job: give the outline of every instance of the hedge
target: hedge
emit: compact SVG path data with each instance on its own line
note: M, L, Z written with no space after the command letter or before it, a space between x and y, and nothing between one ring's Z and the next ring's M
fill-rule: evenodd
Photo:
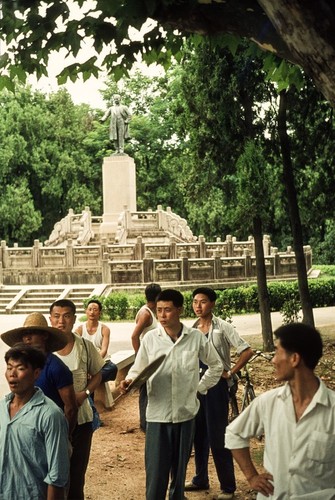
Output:
M217 295L216 308L216 314L222 318L229 319L233 315L259 312L259 309L256 285L250 285L220 290L216 290ZM134 320L137 312L141 306L145 304L145 298L143 294L136 293L128 294L121 292L113 292L107 297L94 297L99 299L103 306L103 319L107 321L122 320L126 320L130 321ZM271 311L294 310L300 307L300 301L297 281L289 282L269 282L268 287ZM320 278L309 280L309 285L312 307L323 307L335 305L335 278ZM194 316L192 305L192 291L183 292L184 298L184 317L190 317ZM84 301L85 309L87 303L92 297Z

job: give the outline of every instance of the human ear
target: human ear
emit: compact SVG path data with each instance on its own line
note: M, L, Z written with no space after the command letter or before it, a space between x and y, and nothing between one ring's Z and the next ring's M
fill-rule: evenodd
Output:
M301 355L298 353L292 353L291 356L291 362L293 367L298 367L300 363L302 360Z

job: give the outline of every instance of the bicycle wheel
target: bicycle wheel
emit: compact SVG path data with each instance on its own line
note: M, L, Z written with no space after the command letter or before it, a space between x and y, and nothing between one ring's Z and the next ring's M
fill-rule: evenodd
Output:
M230 397L230 409L228 419L229 422L233 421L239 414L238 404L236 396L236 394L232 394Z
M256 394L255 394L253 386L251 386L251 388L250 386L248 390L249 394L249 397L250 403L256 398Z
M256 396L252 385L245 387L244 392L242 403L242 411L247 407Z

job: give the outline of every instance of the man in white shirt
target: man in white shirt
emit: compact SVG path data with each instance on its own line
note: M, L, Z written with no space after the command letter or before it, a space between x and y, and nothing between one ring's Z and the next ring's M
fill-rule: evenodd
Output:
M88 398L101 382L101 371L104 361L92 343L83 339L72 332L76 319L76 306L71 300L61 299L54 302L50 307L50 322L53 328L61 330L67 341L66 345L56 353L72 372L75 392L78 406L78 421L71 438L72 450L70 465L70 485L67 500L84 500L84 493L85 475L89 460L93 430L92 424L93 418L93 412Z
M233 455L247 479L252 489L258 492L257 499L272 498L277 500L291 499L330 500L335 498L335 393L331 390L314 374L314 370L322 354L322 341L319 332L314 328L301 323L295 323L279 327L275 333L277 339L276 352L273 359L276 380L287 383L283 386L269 391L257 397L247 409L226 428L226 446L232 450ZM264 467L267 472L259 473L251 460L249 446L249 438L265 433Z
M128 379L121 382L121 390L124 392L133 379L150 363L163 354L167 355L164 362L147 382L148 402L146 415L147 421L145 455L146 477L146 500L165 500L170 476L171 480L169 491L169 500L183 500L186 469L191 450L194 432L194 420L199 408L197 393L204 394L219 381L223 368L220 359L213 346L199 330L187 327L180 322L183 304L183 296L179 291L168 289L161 292L157 298L157 316L160 324L157 329L149 331L142 340L135 362L128 374ZM199 382L199 359L209 367Z

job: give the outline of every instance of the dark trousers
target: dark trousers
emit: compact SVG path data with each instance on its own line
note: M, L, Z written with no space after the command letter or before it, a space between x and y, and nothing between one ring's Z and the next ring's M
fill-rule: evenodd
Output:
M145 383L140 387L139 394L139 405L140 423L140 427L145 433L146 429L146 411L148 400L146 383Z
M84 500L84 493L85 475L89 460L91 445L93 430L91 422L75 426L73 433L71 443L73 448L70 463L70 486L68 496L68 500Z
M169 491L169 500L184 500L184 488L187 464L190 456L194 432L194 419L180 423L167 423L147 422L145 452L146 480L146 500L165 500L169 481L169 477L171 474L171 481Z
M233 461L231 451L225 448L225 431L228 424L228 412L229 398L227 381L223 378L213 387L209 389L206 395L200 395L200 407L195 421L196 425L195 432L194 443L196 474L193 479L193 483L201 487L205 487L209 484L208 469L209 448L211 449L214 462L221 488L224 492L233 493L236 489Z
M101 370L102 382L113 381L116 379L118 369L116 365L112 362L109 359L105 364Z

